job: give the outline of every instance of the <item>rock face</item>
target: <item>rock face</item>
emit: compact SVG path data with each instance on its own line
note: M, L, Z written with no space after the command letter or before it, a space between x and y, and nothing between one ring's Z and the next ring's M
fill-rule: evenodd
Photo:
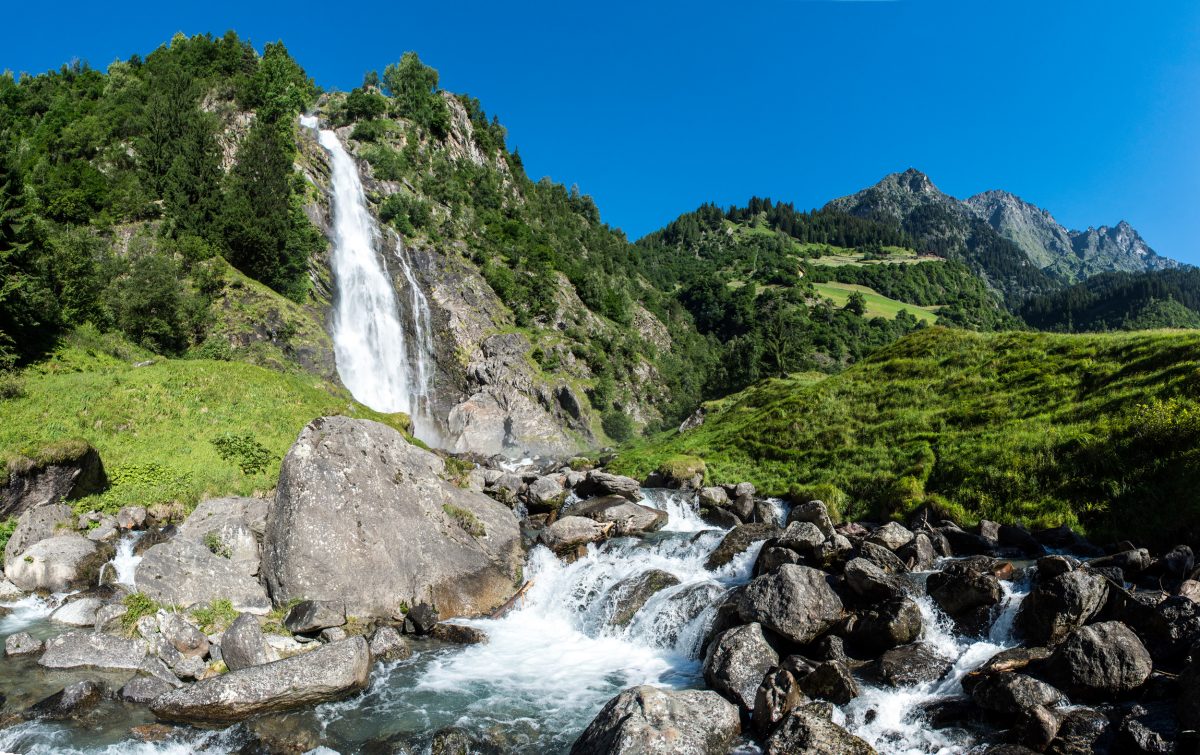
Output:
M46 642L44 652L39 661L40 666L58 669L85 667L120 670L140 668L146 656L147 644L139 639L127 639L105 634L86 632L74 632L54 637Z
M74 535L59 535L36 542L5 567L5 574L9 581L24 591L43 590L54 592L62 592L79 583L91 582L100 565L97 545L88 539Z
M263 571L272 599L279 605L294 599L343 600L349 616L388 617L400 614L400 604L434 603L443 618L481 614L500 605L514 593L514 580L524 556L517 520L509 509L486 496L459 488L442 478L445 466L439 457L409 444L400 433L378 422L329 416L309 423L283 460L275 501L269 510L264 544Z
M86 443L78 442L65 445L52 462L42 462L21 458L8 464L8 475L0 489L0 519L22 514L32 509L102 491L108 483L98 451Z
M738 597L736 609L743 621L757 622L798 644L805 644L815 639L831 627L842 616L843 606L841 600L828 584L826 575L821 571L804 566L788 564L771 573L758 577L749 583Z
M755 622L724 631L709 647L704 664L704 676L707 683L714 689L749 712L753 709L758 689L766 672L778 663L778 655L765 640L761 626Z
M344 697L367 687L371 660L366 641L359 636L327 645L314 651L271 663L254 666L204 680L155 698L150 710L161 719L196 724L225 725L259 714L284 711Z
M739 710L712 691L670 691L648 686L638 686L623 692L608 703L580 736L572 748L571 755L726 755L740 732Z
M135 580L139 590L160 603L188 607L227 598L237 610L264 614L270 610L270 602L262 585L234 560L212 552L207 546L192 540L177 537L153 546L146 551L135 573Z

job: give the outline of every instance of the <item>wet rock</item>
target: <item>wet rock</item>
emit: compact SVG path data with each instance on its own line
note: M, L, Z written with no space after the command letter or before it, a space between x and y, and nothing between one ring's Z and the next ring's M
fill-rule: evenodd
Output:
M36 703L25 712L26 718L46 720L66 720L78 717L97 706L104 697L105 689L103 684L94 680L84 680L72 684L60 691Z
M882 546L894 552L906 545L913 539L913 533L905 527L897 522L889 522L875 529L868 537L868 541Z
M709 646L704 665L704 677L709 686L749 712L753 710L758 689L766 672L778 664L779 657L764 637L761 626L755 622L725 631Z
M698 502L700 507L707 507L722 508L729 504L729 496L724 489L720 487L705 487L700 489L698 496Z
M1108 583L1104 578L1086 569L1078 569L1059 574L1047 580L1040 578L1021 605L1015 621L1015 627L1020 636L1035 644L1051 644L1059 641L1075 628L1081 626L1096 616L1104 606L1108 595Z
M76 627L88 627L95 625L97 611L103 606L103 602L96 598L85 597L66 603L51 614L50 621Z
M801 556L796 551L785 548L765 545L756 560L754 570L755 576L771 572L785 564L796 564L801 563Z
M766 734L795 707L808 701L794 675L785 668L772 668L765 675L756 694L752 717L755 729L762 734Z
M642 500L641 483L629 477L615 475L596 470L587 472L587 478L576 487L575 493L581 498L615 495L636 502Z
M371 661L366 641L359 636L341 642L324 645L308 653L210 678L160 696L151 705L152 712L161 719L188 723L218 725L233 723L255 715L290 710L344 697L367 687Z
M610 522L613 526L613 534L621 536L637 535L660 530L667 522L666 512L631 502L619 496L608 496L587 501L571 507L570 512L572 516L587 517L603 524Z
M834 660L844 662L848 661L844 646L844 642L842 638L835 635L825 635L810 645L809 650L811 657L819 661Z
M796 522L804 522L811 523L817 526L826 538L834 535L834 524L826 506L822 501L815 500L793 505L788 517L788 524Z
M413 607L407 614L405 618L405 631L416 635L427 635L432 632L439 620L439 613L434 607L427 603L422 602Z
M43 642L35 638L27 632L21 631L8 636L5 640L5 655L9 657L33 654L41 652L43 648Z
M752 495L739 495L729 505L729 510L736 515L743 521L750 522L755 519L756 507L756 502ZM774 522L766 522L774 526Z
M1137 635L1120 622L1109 621L1076 628L1057 649L1048 661L1048 673L1051 679L1072 696L1082 699L1104 699L1129 693L1145 683L1152 671L1152 659Z
M1055 755L1091 755L1098 752L1106 752L1112 738L1109 720L1104 714L1091 708L1074 707L1060 713L1059 726L1056 738L1051 743L1047 751Z
M880 603L874 608L862 611L850 618L846 627L847 637L850 642L863 650L873 654L895 647L911 643L918 639L921 633L923 621L919 606L910 598L899 598Z
M776 542L779 547L792 550L799 554L808 554L824 543L827 537L816 524L809 522L790 522Z
M1194 553L1191 548L1185 545L1178 545L1162 557L1163 568L1167 575L1181 580L1190 575L1195 565Z
M54 536L35 542L16 556L5 568L5 575L10 582L23 591L45 590L51 592L63 592L75 586L93 584L103 560L95 543L86 538L72 534Z
M293 606L284 617L283 624L288 630L296 634L311 634L326 628L343 626L346 622L346 613L345 604L336 600L305 600Z
M540 476L529 483L525 493L527 504L531 511L545 512L559 509L567 497L567 491L560 480L550 476Z
M858 558L848 561L843 572L846 583L856 595L869 600L885 600L902 597L909 592L909 584L904 580L886 572L872 562L862 558Z
M1039 558L1037 562L1037 577L1039 581L1046 581L1063 574L1073 571L1079 567L1078 560L1066 555L1050 555Z
M1052 650L1044 647L1015 647L1000 651L987 660L977 671L984 673L994 673L1018 671L1037 668L1052 654ZM1038 675L1031 672L1031 675Z
M976 704L987 710L999 713L1012 714L1024 713L1038 706L1052 707L1066 702L1066 697L1056 688L1030 676L1019 673L993 673L980 675L964 686Z
M656 594L662 590L680 583L678 578L666 571L655 569L624 580L613 587L609 594L614 603L610 623L616 626L626 627L646 603Z
M887 573L900 574L907 572L907 567L899 557L886 548L870 541L866 541L859 544L859 557L871 562Z
M210 604L216 600L228 599L236 610L264 614L270 610L270 603L265 590L259 582L231 560L215 553L201 543L178 537L147 549L135 572L135 580L139 590L159 603L187 608L199 604Z
M1169 753L1195 751L1190 749L1180 741L1178 749L1176 741L1180 733L1180 728L1167 706L1157 703L1135 704L1120 721L1115 737L1118 752L1135 753ZM1193 731L1191 744L1195 744L1195 736Z
M993 555L996 549L994 542L980 535L968 532L955 526L943 526L934 530L946 540L953 556Z
M399 614L399 605L428 600L446 617L483 614L503 604L515 592L514 578L525 560L519 525L511 510L490 498L459 487L444 479L445 463L439 456L410 444L399 432L381 423L344 417L322 417L308 424L283 460L274 502L268 510L261 568L272 599L279 606L294 599L343 601L350 616L388 619Z
M373 661L389 661L405 659L412 656L412 650L407 642L393 626L379 626L370 637L369 650Z
M841 617L843 609L842 602L827 582L827 577L823 572L801 565L783 565L775 572L755 578L738 595L736 609L743 621L756 622L798 644L808 644L834 625Z
M626 690L609 702L584 731L571 749L571 755L668 755L679 753L702 755L726 755L740 733L739 709L714 692L705 690L670 691L648 686L640 686Z
M781 534L778 528L766 523L753 523L738 526L728 532L716 549L711 552L706 561L705 568L715 570L729 563L738 555L749 549L754 543L776 537Z
M202 658L208 654L209 648L209 642L207 636L191 621L179 613L169 612L160 612L158 616L159 630L165 640L184 656L189 657Z
M469 731L459 727L446 727L434 733L430 745L430 755L471 755L475 751L476 743Z
M949 671L953 663L941 655L932 644L924 642L917 642L890 649L879 658L877 670L879 678L886 684L893 687L909 686L939 680Z
M826 700L842 706L859 695L858 686L846 665L839 661L827 661L817 666L814 670L800 679L799 684L803 692L810 697Z
M147 644L141 639L128 639L105 634L86 632L72 632L55 637L45 642L45 649L39 661L40 665L49 668L67 668L90 667L119 670L126 669L136 670L141 666L147 651Z
M225 631L222 636L220 646L222 658L231 672L267 663L277 659L276 655L267 645L258 619L253 614L241 613Z
M602 523L589 518L577 516L566 516L559 519L541 531L539 538L543 544L559 555L570 553L579 547L591 543L600 542L607 538L613 528L612 523Z
M1148 551L1143 548L1128 550L1108 556L1097 558L1088 562L1089 567L1095 569L1102 569L1110 567L1115 567L1121 570L1126 575L1136 575L1149 568L1152 560Z
M118 692L118 697L127 702L144 705L148 704L161 695L174 689L175 687L159 678L148 676L137 676L126 683Z
M1178 590L1178 594L1194 603L1200 603L1200 581L1188 579L1182 582Z
M428 634L431 638L445 642L464 645L481 644L486 644L489 638L483 630L461 624L445 623L437 623Z
M927 593L941 608L963 628L972 632L981 632L980 617L986 617L987 611L1001 599L1003 592L999 581L991 571L989 559L949 562L941 571L931 574L927 581Z
M791 711L764 742L764 752L768 755L794 755L801 752L807 755L875 755L876 751L863 740L851 734L831 720L831 711L822 704L800 705Z
M897 555L905 564L910 571L926 571L932 569L936 563L938 556L928 535L924 533L916 533L911 541L896 551Z
M715 507L701 507L701 513L702 519L707 523L722 529L730 529L742 525L742 520L734 514L726 509Z

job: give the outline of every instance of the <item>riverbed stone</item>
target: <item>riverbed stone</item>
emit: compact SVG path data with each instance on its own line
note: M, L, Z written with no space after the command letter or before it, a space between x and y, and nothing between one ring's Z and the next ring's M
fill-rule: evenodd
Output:
M155 545L146 551L135 572L135 581L140 591L160 603L186 608L223 599L228 599L236 610L265 614L270 610L270 601L263 586L243 568L230 559L212 552L208 547L192 540L176 537L166 542Z
M877 663L878 676L886 684L892 687L901 687L939 680L951 669L953 663L938 652L932 644L925 642L915 642L888 650L881 655Z
M229 561L240 571L250 577L257 577L261 567L261 540L264 535L268 503L267 499L250 497L227 497L203 500L197 506L177 528L175 537L190 540L203 546Z
M324 645L310 652L271 663L249 667L207 679L163 695L153 701L151 711L160 719L194 724L227 725L259 714L291 710L345 697L365 688L368 684L371 660L366 641L361 637L354 637L343 641Z
M51 592L62 592L76 586L93 583L102 562L96 543L74 534L49 537L34 543L6 566L5 571L7 579L23 591L45 590Z
M585 479L574 489L578 496L585 499L597 496L617 495L635 502L642 500L641 483L633 478L612 474L597 470L590 470Z
M672 691L644 685L626 690L608 702L573 745L570 755L726 755L741 732L738 708L725 700L717 693L707 690Z
M680 584L680 580L668 572L656 568L617 583L610 591L610 598L613 603L611 616L609 620L612 625L622 627L627 626L651 598L661 590Z
M604 541L612 531L613 524L599 522L590 518L572 515L560 518L539 533L539 540L558 555L568 554L583 545Z
M749 712L753 710L758 689L766 672L779 663L778 655L765 639L761 625L753 622L725 631L709 645L704 664L704 677L709 686Z
M174 686L161 679L150 676L137 676L127 682L118 692L118 697L122 700L136 704L146 705L161 695L172 690Z
M220 646L221 655L229 670L234 671L271 662L277 658L273 650L267 646L259 621L255 615L241 612L221 636Z
M884 524L873 531L868 537L868 541L885 547L894 552L911 542L914 536L910 530L899 523L892 521Z
M809 554L825 542L827 537L816 524L809 522L791 522L786 527L775 543L780 547L792 550L799 554Z
M41 652L43 648L43 641L35 638L27 632L22 631L12 634L5 638L5 655L10 657L17 656L28 655Z
M561 480L552 476L539 476L527 485L525 496L530 510L537 511L545 511L556 510L562 505L566 498L567 492Z
M613 523L613 535L625 536L642 534L659 530L667 523L667 512L635 503L619 496L606 496L590 500L573 506L569 510L572 516L587 517L601 523Z
M364 618L391 618L401 614L401 606L427 600L436 605L443 617L482 615L503 604L515 592L515 579L525 560L519 523L510 509L487 496L461 488L445 479L445 462L435 454L412 445L395 429L377 422L336 416L319 418L306 426L283 460L276 494L268 513L263 549L263 572L272 599L281 606L295 599L344 601L348 615Z
M1003 592L1000 582L993 572L991 560L985 557L951 562L945 565L943 569L930 575L927 580L927 590L929 595L947 615L954 619L965 632L980 633L985 628L991 607L1001 600Z
M101 682L89 679L76 682L34 704L24 713L27 718L39 720L66 720L75 718L96 707L103 699L106 689Z
M768 523L753 523L736 526L726 534L719 545L708 556L705 563L705 567L710 570L716 570L726 565L739 555L745 552L755 543L779 536L783 532L777 527Z
M64 604L50 615L50 621L76 627L89 627L95 624L98 610L105 604L97 598L85 597Z
M21 514L4 550L4 563L6 567L28 548L39 541L61 534L74 532L75 517L73 508L64 504L52 503L31 508Z
M1055 651L1048 661L1049 676L1062 688L1074 697L1085 699L1106 699L1128 693L1142 686L1150 676L1153 666L1151 656L1136 634L1121 622L1109 621L1080 627L1074 630Z
M847 627L847 637L852 644L873 654L895 647L913 642L919 638L923 627L923 617L919 607L915 601L906 597L901 597L882 602L869 609L862 610L850 618Z
M1103 577L1087 569L1075 569L1059 573L1047 579L1039 579L1019 608L1014 625L1019 634L1033 644L1052 644L1060 641L1076 628L1087 623L1103 609L1109 593L1108 583ZM1041 566L1046 561L1051 568L1060 565L1048 557L1039 560L1039 574L1043 573Z
M859 695L859 688L845 663L838 661L827 661L820 664L808 674L799 679L799 686L808 697L822 699L842 706Z
M799 753L806 755L876 755L876 751L866 742L832 721L832 712L828 704L812 703L796 707L782 721L764 742L763 750L766 755L795 755Z
M44 651L39 661L40 666L59 669L85 667L120 670L126 669L137 670L146 658L147 643L140 639L129 639L106 634L90 632L72 632L57 636L46 641Z
M412 649L408 643L394 627L384 625L377 628L371 636L369 642L369 648L373 661L386 661L401 660L412 656Z
M319 601L315 600L304 600L291 607L283 618L283 625L294 634L311 634L327 628L344 626L347 621L345 604L336 600Z
M847 562L844 571L845 582L856 595L869 600L884 600L901 597L910 592L910 586L904 579L886 572L872 562L862 558L857 558Z
M834 523L824 502L817 500L813 500L794 504L788 515L787 523L804 522L815 524L827 538L834 534Z
M793 674L788 669L775 667L770 669L763 678L756 695L752 715L752 719L755 729L761 734L768 734L782 718L798 705L808 702L807 697Z
M168 611L160 611L157 616L160 632L165 640L184 656L202 658L208 654L209 648L209 642L207 637L194 622L179 613Z
M755 578L739 594L736 605L737 613L745 622L756 622L798 644L807 644L832 627L842 616L843 604L826 580L828 576L818 570L799 565L783 565L774 572Z

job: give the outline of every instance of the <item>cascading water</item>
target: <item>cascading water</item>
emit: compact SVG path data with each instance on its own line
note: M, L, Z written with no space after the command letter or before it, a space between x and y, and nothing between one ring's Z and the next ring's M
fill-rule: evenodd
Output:
M401 239L393 234L392 238L407 295L405 303L407 312L401 312L395 286L379 251L381 234L367 205L357 166L333 130L319 130L316 117L301 116L301 125L317 131L319 144L330 154L332 171L333 245L331 264L335 287L333 326L336 365L342 381L358 402L382 412L404 412L410 415L417 435L428 441L436 441L437 430L429 409L428 390L432 357L431 318L428 302L415 278ZM410 325L406 334L405 315Z
M130 587L135 587L135 572L142 559L141 555L135 555L135 547L142 533L135 533L131 532L123 536L118 543L114 557L100 568L99 581L103 585L106 574L110 570L116 583Z

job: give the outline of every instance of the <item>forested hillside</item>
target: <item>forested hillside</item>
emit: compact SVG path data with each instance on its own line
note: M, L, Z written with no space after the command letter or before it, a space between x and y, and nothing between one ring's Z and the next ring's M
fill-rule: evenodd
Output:
M1066 332L1088 332L1161 328L1200 328L1200 271L1192 266L1144 273L1112 272L1095 275L1077 284L1052 293L1032 298L1020 307L1020 316L1032 326L1039 329Z

